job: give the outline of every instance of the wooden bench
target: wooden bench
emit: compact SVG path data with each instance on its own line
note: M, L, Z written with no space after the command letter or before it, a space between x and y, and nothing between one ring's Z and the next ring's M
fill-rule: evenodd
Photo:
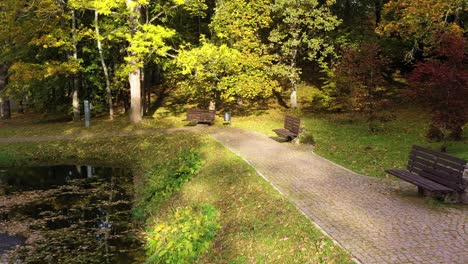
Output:
M289 140L291 140L299 135L300 129L300 119L292 116L286 115L285 117L284 128L280 129L274 129L273 131L279 136L287 138Z
M425 190L435 193L446 194L455 194L457 198L464 192L466 185L463 175L467 165L467 161L444 153L435 151L419 146L413 145L409 158L407 170L399 169L394 169L386 170L387 173L409 182L417 186L419 195L423 195Z
M195 123L207 123L211 125L215 120L216 111L215 110L195 109L187 109L187 118L183 121L189 121Z

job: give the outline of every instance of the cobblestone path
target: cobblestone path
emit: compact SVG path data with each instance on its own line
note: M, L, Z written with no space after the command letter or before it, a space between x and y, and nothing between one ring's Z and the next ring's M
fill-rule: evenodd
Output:
M356 174L291 143L280 143L266 136L253 132L236 129L209 129L214 138L249 162L262 176L287 197L314 222L353 255L359 261L363 263L468 263L468 207L453 208L447 207L436 208L405 198L398 194L401 191L416 192L416 187L403 182L372 178Z

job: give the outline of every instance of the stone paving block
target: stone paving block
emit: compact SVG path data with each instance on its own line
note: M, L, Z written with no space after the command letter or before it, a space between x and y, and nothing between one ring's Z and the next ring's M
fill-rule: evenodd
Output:
M258 133L237 129L212 128L209 133L217 140L252 164L268 181L286 196L313 221L351 253L354 257L363 263L438 263L463 264L468 263L466 250L468 227L468 207L461 207L436 210L401 197L397 194L402 191L409 192L417 190L411 185L406 183L368 177L354 173L295 145L288 143L280 143Z

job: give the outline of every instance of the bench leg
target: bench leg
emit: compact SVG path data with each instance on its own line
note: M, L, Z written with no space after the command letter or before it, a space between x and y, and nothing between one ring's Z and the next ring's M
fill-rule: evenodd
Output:
M418 186L418 194L420 197L424 196L424 189L423 188Z

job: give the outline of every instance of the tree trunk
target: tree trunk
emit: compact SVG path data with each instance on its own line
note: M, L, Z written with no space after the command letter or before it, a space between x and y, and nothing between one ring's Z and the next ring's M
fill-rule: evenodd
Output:
M146 67L142 67L144 68L140 69L141 72L140 77L142 99L141 98L142 104L142 115L145 115L147 112L147 107L148 107L146 103L146 88L147 86L145 81L146 71L145 72Z
M108 70L108 68L105 61L103 53L101 39L99 29L99 15L97 10L95 10L95 28L97 43L99 53L102 67L103 69L106 85L106 91L109 110L109 114L110 120L114 120L114 115L112 98L112 94L110 80Z
M375 22L376 27L378 27L381 21L381 15L383 6L382 1L383 0L375 0L374 5L375 3Z
M344 18L345 24L346 24L350 23L351 17L351 7L350 0L346 0L344 7Z
M0 118L3 119L9 119L11 118L11 114L10 101L8 97L2 97L0 101ZM4 64L0 64L0 92L1 92L6 89L7 81L8 66Z
M20 100L18 103L18 113L22 114L24 113L24 109L23 100Z
M11 109L10 102L9 98L4 98L2 99L1 108L2 108L1 113L1 119L11 119Z
M80 118L80 108L78 91L79 89L79 80L77 75L73 76L73 87L72 98L73 116L73 120L77 122ZM76 15L74 10L71 11L72 15L72 37L73 41L72 45L73 49L73 58L76 62L78 59L77 39L76 37Z
M130 52L129 54L132 59L128 62L132 69L133 70L129 73L130 95L131 99L130 102L130 119L131 123L136 124L142 121L141 108L141 72L138 63L137 59L135 57L135 52ZM133 0L126 0L126 4L128 9L130 13L129 19L131 35L131 39L129 45L131 47L133 39L137 29L138 23L138 16L140 9L140 5Z
M297 87L298 73L296 67L296 62L298 50L297 46L293 46L293 48L292 57L290 62L291 72L290 78L291 88L290 102L291 106L293 109L297 108Z
M140 76L140 68L136 68L136 69L131 72L130 72L129 76L130 90L130 119L131 123L135 124L139 123L142 119L141 112L141 97Z

